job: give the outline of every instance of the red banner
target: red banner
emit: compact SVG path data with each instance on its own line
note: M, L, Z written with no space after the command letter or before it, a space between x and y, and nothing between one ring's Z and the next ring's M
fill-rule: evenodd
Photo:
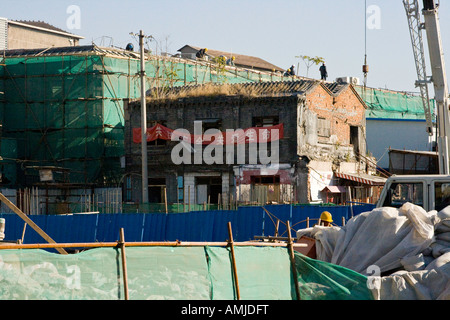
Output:
M216 145L237 144L260 143L265 143L282 139L284 135L284 124L268 127L256 127L243 130L244 129L231 129L224 132L218 132L217 134L199 135L192 135L186 130L181 129L173 130L159 124L155 126L147 129L147 143L159 139L171 141L174 136L174 141L183 140L188 143L195 144L202 144L206 145L211 144ZM141 143L142 136L141 132L141 128L133 128L133 143Z

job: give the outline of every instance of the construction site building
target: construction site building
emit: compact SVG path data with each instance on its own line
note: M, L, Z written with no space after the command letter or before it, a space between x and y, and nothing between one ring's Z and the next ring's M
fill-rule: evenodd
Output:
M279 157L276 170L266 164L233 161L208 165L192 163L179 165L172 162L172 149L180 142L163 140L156 136L148 144L149 198L154 202L195 206L206 203L223 204L228 207L238 204L293 203L311 203L326 202L328 186L346 186L338 193L345 193L355 184L372 194L372 187L382 185L385 180L376 180L366 173L368 168L365 158L365 104L350 84L327 83L313 80L298 80L289 82L276 82L210 86L185 87L167 92L167 97L149 98L147 104L147 120L149 128L157 126L162 131L182 128L192 133L195 131L195 121L201 121L207 128L222 131L263 127L268 129L283 125L279 141ZM127 191L126 201L139 203L141 198L141 146L139 137L141 112L140 101L135 100L125 105L126 128L125 133ZM338 173L347 173L357 177L368 176L358 180L343 175L338 178ZM245 159L249 159L249 146L245 151ZM343 203L348 198L336 199L336 203ZM224 147L223 160L228 156ZM362 195L359 199L368 198ZM237 151L232 155L236 157ZM355 190L350 190L353 195Z
M120 188L124 172L124 122L123 99L136 99L141 95L139 74L140 66L139 54L132 51L88 45L82 46L54 47L43 49L21 49L4 51L0 61L0 120L2 125L1 144L1 168L3 188L16 188L37 187L45 189L62 188L69 189L112 188ZM164 88L205 83L279 81L287 78L275 73L259 72L232 67L217 67L213 62L200 62L183 59L157 56L146 54L146 88Z

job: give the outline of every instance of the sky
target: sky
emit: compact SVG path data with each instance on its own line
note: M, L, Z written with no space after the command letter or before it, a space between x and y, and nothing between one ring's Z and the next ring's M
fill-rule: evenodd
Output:
M284 69L299 65L298 75L307 76L306 64L297 56L305 55L325 58L330 81L340 77L356 77L363 81L362 67L366 52L369 69L367 85L374 88L384 88L401 91L418 92L414 84L417 77L407 20L402 0L230 0L226 1L208 0L137 0L131 1L101 0L2 0L0 16L13 20L41 20L72 33L85 37L80 43L124 48L129 42L138 47L137 37L129 34L141 31L155 39L148 44L153 51L165 51L174 54L186 44L259 57ZM441 1L440 18L444 53L450 51L450 2ZM312 66L307 75L312 78L320 78L318 66ZM80 11L72 11L73 5ZM429 70L428 55L426 62Z

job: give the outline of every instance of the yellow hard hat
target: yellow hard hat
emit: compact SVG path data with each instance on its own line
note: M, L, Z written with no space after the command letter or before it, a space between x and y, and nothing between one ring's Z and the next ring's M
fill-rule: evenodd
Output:
M331 213L327 211L324 211L321 215L320 220L323 221L331 223L333 222Z
M208 48L205 48L205 52L208 51Z

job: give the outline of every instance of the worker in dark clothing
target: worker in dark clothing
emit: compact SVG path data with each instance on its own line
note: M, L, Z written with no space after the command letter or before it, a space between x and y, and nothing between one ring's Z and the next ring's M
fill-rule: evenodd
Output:
M324 62L321 67L319 69L321 76L321 80L326 80L327 76L328 78L327 70Z
M290 68L290 74L291 76L295 76L295 73L294 66L293 64Z
M200 59L204 59L203 58L208 50L209 49L205 48L200 50L196 53L196 57Z

